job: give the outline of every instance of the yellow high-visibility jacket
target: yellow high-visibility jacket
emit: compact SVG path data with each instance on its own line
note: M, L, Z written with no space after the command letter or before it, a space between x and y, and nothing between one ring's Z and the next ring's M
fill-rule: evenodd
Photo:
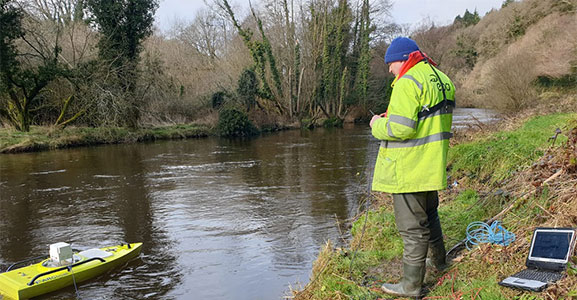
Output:
M449 139L452 135L451 131L455 92L455 88L449 77L426 62L419 62L405 73L402 77L397 79L394 85L387 116L376 120L372 127L372 135L376 138L382 140L376 163L372 186L372 190L392 193L409 193L439 190L447 188L446 168ZM444 101L442 86L445 90L445 96L448 101Z

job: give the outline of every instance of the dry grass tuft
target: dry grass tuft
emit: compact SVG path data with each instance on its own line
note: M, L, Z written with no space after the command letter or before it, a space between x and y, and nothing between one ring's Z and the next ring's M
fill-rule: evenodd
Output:
M301 300L315 299L314 292L320 290L320 288L318 280L328 268L332 261L335 254L334 248L331 242L327 241L325 245L321 250L316 260L314 261L312 269L312 276L311 281L307 284L305 288L301 290L292 290L293 298Z

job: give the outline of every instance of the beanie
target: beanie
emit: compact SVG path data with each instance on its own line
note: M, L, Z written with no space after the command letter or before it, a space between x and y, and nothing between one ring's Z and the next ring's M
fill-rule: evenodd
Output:
M409 54L415 51L419 51L419 48L415 41L409 38L405 37L397 37L392 41L387 50L385 56L385 63L391 63L397 61L405 61L409 59Z

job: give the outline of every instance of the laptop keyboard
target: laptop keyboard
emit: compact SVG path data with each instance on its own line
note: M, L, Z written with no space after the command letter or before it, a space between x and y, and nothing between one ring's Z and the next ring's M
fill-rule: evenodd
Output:
M541 271L529 269L526 269L519 272L512 276L515 277L530 280L534 280L544 282L554 282L562 278L563 274L558 272L553 272Z

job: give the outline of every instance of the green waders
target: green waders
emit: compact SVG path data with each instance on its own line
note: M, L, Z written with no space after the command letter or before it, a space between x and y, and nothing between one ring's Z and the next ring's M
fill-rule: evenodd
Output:
M402 296L422 296L421 290L423 283L425 272L425 262L429 246L431 246L433 256L431 260L435 267L441 269L445 267L445 251L441 227L437 209L439 203L437 191L428 191L428 192L393 194L395 218L397 227L404 243L403 264L403 269L404 273L401 282L397 284L383 284L382 289L387 293Z

